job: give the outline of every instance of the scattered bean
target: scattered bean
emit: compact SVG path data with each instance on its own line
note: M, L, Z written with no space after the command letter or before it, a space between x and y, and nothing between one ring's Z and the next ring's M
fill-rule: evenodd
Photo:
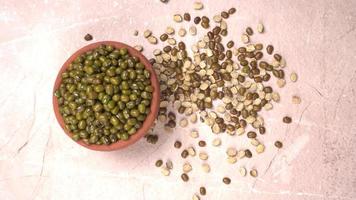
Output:
M152 31L150 30L145 30L144 33L144 37L147 38L152 35Z
M186 173L190 173L188 172L192 171L192 167L190 163L184 163L183 166L183 172Z
M199 192L200 190L200 194L204 196L205 194L206 196L206 188L202 186L201 188L200 186Z
M189 176L185 173L184 173L181 175L181 179L185 182L189 181Z
M257 30L259 33L263 33L264 31L264 27L262 23L259 23L257 26Z
M193 7L195 10L199 10L203 9L204 6L202 2L198 1L195 1L197 2L194 2Z
M183 18L184 20L189 22L191 19L191 17L189 13L184 13Z
M90 34L86 34L84 37L85 40L87 41L91 41L93 38L94 37Z
M212 143L213 146L217 146L216 147L221 145L221 139L219 138L215 138Z
M198 142L198 145L201 147L205 147L206 146L206 142L202 140Z
M209 173L211 169L209 164L205 163L202 164L202 169L205 173Z
M177 141L174 143L174 147L178 149L181 148L182 144L180 141Z
M192 200L200 200L200 197L196 194L194 194L192 198Z
M290 79L292 82L296 82L298 78L297 74L294 72L292 74L291 72Z
M292 96L292 103L295 104L300 104L301 102L301 98L298 96Z
M231 183L231 179L227 177L224 177L223 179L223 183L227 184L227 185Z
M161 172L164 176L169 176L170 174L169 168L168 170L166 167L162 167Z
M173 20L178 23L182 22L183 20L182 16L180 14L176 14L173 16Z
M292 122L292 118L287 116L286 116L284 117L283 118L283 122L288 124Z
M257 177L258 175L258 173L256 169L252 169L250 172L250 175L253 177Z
M247 171L246 170L244 167L240 167L239 170L240 175L242 176L246 176Z
M246 33L250 36L253 35L253 29L251 27L247 27L246 29Z
M157 167L161 167L163 163L163 161L161 160L157 160L155 163L156 168Z
M283 143L279 141L277 141L273 144L278 148L282 148L283 147Z
M178 34L180 37L184 37L186 34L186 30L184 28L180 28L178 32Z

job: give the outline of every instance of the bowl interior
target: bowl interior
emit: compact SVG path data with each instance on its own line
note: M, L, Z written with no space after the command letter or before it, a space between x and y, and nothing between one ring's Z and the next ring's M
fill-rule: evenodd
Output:
M107 45L111 45L117 48L127 48L130 55L138 57L145 67L151 74L150 78L153 90L150 108L150 112L147 116L141 127L135 134L131 135L129 139L125 141L119 140L118 142L107 145L99 145L93 144L89 145L85 143L81 140L75 142L89 149L100 151L110 151L120 149L128 146L134 143L144 136L153 124L157 116L159 107L159 83L156 75L152 66L146 58L138 51L132 47L123 43L112 41L103 41L90 44L82 48L77 51L64 63L59 72L56 79L54 87L52 96L53 96L53 106L56 118L62 128L67 135L71 138L72 134L70 131L65 128L65 124L63 119L60 113L57 99L53 94L58 89L62 80L61 75L67 68L77 57L86 52L94 49L103 44Z

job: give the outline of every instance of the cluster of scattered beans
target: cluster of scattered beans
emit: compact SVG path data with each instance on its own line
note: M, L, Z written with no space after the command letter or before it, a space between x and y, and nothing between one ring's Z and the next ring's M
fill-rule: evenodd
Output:
M176 31L171 25L157 38L151 30L145 30L143 34L149 43L155 45L161 42L165 44L163 48L153 50L154 57L150 60L160 80L161 95L158 121L164 124L165 131L170 132L177 126L184 128L199 121L208 125L215 136L210 146L218 147L223 143L218 134L226 133L232 136L236 135L241 136L245 135L251 142L252 148L240 148L230 147L226 149L226 159L228 163L233 164L244 158L249 159L258 154L263 153L266 148L262 141L258 139L260 135L268 134L261 111L273 109L274 104L280 102L280 95L269 83L274 80L279 89L286 85L285 59L275 49L272 44L253 43L250 38L255 34L260 34L266 32L262 23L257 24L256 30L248 26L241 35L240 40L243 45L237 47L238 41L231 40L223 42L228 35L228 25L227 20L238 11L234 8L230 8L210 18L206 16L191 16L188 12L181 14L173 14L173 21L179 24L184 23L191 23L188 29L181 27ZM173 147L180 150L181 159L185 160L189 157L199 157L203 162L200 167L205 173L209 173L211 169L208 163L209 156L203 149L209 145L205 140L198 140L199 152L197 152L194 146L185 146L180 140L174 142ZM164 161L160 159L154 164L160 168L163 175L168 176L173 168L173 162L170 160ZM204 36L198 39L196 43L189 47L184 43L184 37L188 34L196 37L199 27L205 32ZM188 161L183 163L181 177L182 181L188 182L193 167ZM241 166L238 171L242 177L248 174L252 177L258 177L258 169L252 168L248 172L245 167ZM198 200L208 192L203 185L191 199ZM158 134L149 134L145 137L149 143L155 144L158 140ZM192 139L199 139L199 130L191 130L189 134ZM291 99L292 104L301 104L301 98L294 94ZM200 10L204 8L202 2L196 1L193 5L194 10ZM286 116L281 119L282 123L291 124L292 120L291 116ZM299 79L296 73L292 72L289 77L291 82L295 82ZM232 182L231 178L225 176L221 179L223 183L228 185ZM283 143L277 139L273 145L278 149L283 148ZM143 51L141 44L134 47L139 51ZM169 0L160 0L167 4ZM134 35L138 36L138 31L134 31ZM174 110L169 110L170 105ZM93 39L89 37L85 39Z
M61 75L62 80L58 89L54 94L58 100L60 114L62 115L66 129L70 131L74 140L81 140L88 144L108 145L116 142L120 140L128 140L142 125L147 116L150 111L150 107L153 89L150 80L150 73L140 61L139 58L130 55L126 48L117 49L109 45L102 45L99 47L85 53L76 58Z
M260 113L263 110L271 110L274 104L280 101L280 94L268 84L274 78L278 87L283 88L286 83L285 60L274 48L271 44L265 45L261 43L252 43L250 39L254 34L264 32L264 26L260 22L256 27L256 31L250 27L246 28L240 39L243 45L237 46L238 41L230 40L224 43L223 38L227 37L228 33L227 19L236 13L235 7L212 17L212 21L208 16L197 16L193 17L188 13L173 15L173 21L177 23L191 23L189 30L181 27L177 32L172 26L168 26L165 32L158 37L154 36L151 30L144 30L144 36L150 44L164 43L163 48L153 50L154 57L150 60L160 80L161 96L158 121L163 123L166 131L171 132L176 126L187 127L190 123L194 124L199 121L208 125L216 136L211 145L218 148L222 142L218 135L222 133L226 133L232 136L237 135L245 135L251 142L253 148L239 149L230 146L226 151L226 159L228 163L233 164L242 159L251 158L255 155L263 153L266 147L258 138L261 135L267 134L263 117ZM186 146L177 140L173 145L175 149L180 149L182 159L198 156L200 160L204 161L200 168L208 174L211 169L208 163L209 155L203 150L197 152L194 146ZM205 35L189 48L184 42L183 38L188 33L192 36L196 36L199 26L205 31ZM163 175L168 176L173 168L173 164L171 160L164 161L160 159L154 164L160 168ZM189 162L184 162L181 175L181 180L188 183L190 174L193 168ZM159 135L149 134L146 139L151 143L156 143ZM194 10L201 10L205 6L200 2L194 2ZM252 168L248 171L251 177L258 177L257 169ZM199 131L193 130L189 135L194 139L199 139ZM208 145L203 139L197 142L200 150ZM242 166L238 170L242 177L248 174L246 168ZM295 104L301 104L301 98L294 95L291 100ZM292 117L285 116L281 121L288 124L292 122ZM228 177L222 177L222 183L229 184L233 181ZM278 149L283 148L283 142L275 141L274 145ZM199 192L201 196L206 195L206 187L200 187ZM290 76L291 82L296 82L297 74L293 72ZM194 194L192 199L200 199L199 194ZM167 109L171 105L174 110Z

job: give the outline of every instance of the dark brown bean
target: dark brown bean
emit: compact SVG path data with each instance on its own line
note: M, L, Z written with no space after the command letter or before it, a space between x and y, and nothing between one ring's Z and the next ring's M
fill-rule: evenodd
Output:
M275 141L274 145L278 148L282 148L283 147L283 143L279 141Z
M176 120L176 116L173 112L169 112L168 115L168 119L172 120Z
M257 117L257 112L253 110L251 110L250 112L249 110L249 115L255 117Z
M265 74L262 79L264 80L262 81L269 81L271 76L269 75L271 74Z
M180 141L177 141L174 143L174 147L178 149L181 148L182 144Z
M169 120L167 124L170 128L175 128L176 126L176 122L173 120Z
M248 149L245 150L245 155L247 158L251 158L252 156L252 154L250 150Z
M227 29L224 29L219 33L223 36L227 36L228 32L227 33Z
M233 7L228 10L228 14L232 15L233 14L236 12L236 8Z
M260 127L259 128L259 133L262 135L266 133L266 128L262 126Z
M150 64L153 65L155 62L156 64L156 62L155 58L150 58L152 59L149 59Z
M239 121L238 117L233 116L232 118L231 116L231 121L236 124L240 123L239 122Z
M278 54L274 54L274 56L272 56L276 59L274 60L281 61L282 57L282 56Z
M214 40L216 43L220 43L222 41L222 37L220 35L216 35L214 36Z
M187 158L189 154L190 153L186 150L183 150L181 154L182 159L183 158Z
M181 50L185 50L186 48L186 46L184 42L179 42L178 44L178 48Z
M87 41L91 41L93 38L94 37L90 34L86 34L84 37L85 40Z
M235 127L233 125L229 124L226 126L226 129L231 132L235 131Z
M256 83L261 83L262 82L262 78L258 76L259 77L255 77L254 80Z
M147 141L152 144L156 144L158 140L158 135L148 135L151 136L150 139L150 141ZM149 139L148 137L147 139Z
M231 182L231 179L227 177L224 177L223 179L223 183L228 184L232 183Z
M227 103L225 106L226 111L227 110L229 110L233 109L233 104L231 103Z
M211 41L212 40L214 39L214 35L212 31L209 31L207 34L207 35Z
M253 36L253 29L251 27L247 27L246 29L246 33L251 36L252 34Z
M184 106L180 106L178 109L178 113L183 114L186 109Z
M259 62L259 67L263 69L266 69L268 65L268 63L264 61L260 61L262 62Z
M157 167L161 167L163 163L163 161L161 160L157 160L155 163L156 168Z
M204 196L205 194L206 196L206 188L204 187L200 187L199 192L200 190L200 194Z
M247 52L246 55L246 57L250 58L254 58L255 56L256 55L252 52Z
M239 53L245 53L246 52L246 48L244 47L239 47L238 50Z
M288 124L292 122L292 118L287 116L286 115L283 119L284 124L285 123L289 123Z
M251 131L250 131L247 133L247 137L250 138L256 138L257 136L257 134L255 132Z
M166 41L168 38L168 34L165 33L161 35L160 38L161 41Z
M206 142L202 140L198 142L198 145L201 147L205 147L206 146Z
M243 83L245 81L245 77L241 75L240 76L239 74L237 78L240 83ZM238 89L242 89L242 87L240 88ZM246 88L243 88L243 90L244 89Z
M263 91L266 93L272 93L273 91L272 87L268 86L267 86L263 88Z
M237 109L233 108L235 109L231 109L230 112L230 114L235 115L237 115L238 112Z
M242 87L238 89L238 93L241 95L244 95L246 92L246 88ZM244 79L243 78L243 80L244 80ZM239 81L240 81L240 80L239 79ZM243 82L243 81L242 80L242 82Z
M253 75L259 75L260 74L260 70L257 68L252 68L251 72L252 72Z
M164 47L163 50L164 52L168 53L172 50L171 46L168 45Z
M210 21L208 17L204 16L201 18L201 20L202 22L209 23Z
M273 70L272 73L275 77L279 78L280 74L279 76L279 71L277 70Z
M269 102L265 99L262 99L261 102L261 104L260 104L262 107Z
M254 105L253 107L253 111L258 112L260 111L262 107L259 105Z
M278 74L279 78L283 79L285 75L283 70L278 70Z
M221 91L218 92L218 97L219 99L223 99L224 95L225 94Z
M181 179L185 182L189 181L189 176L185 173L184 173L181 175Z
M226 46L229 48L232 48L234 46L234 42L232 40L228 42Z
M247 126L247 122L243 119L240 119L240 126L242 127L246 127Z
M248 94L247 92L246 99L249 100L253 100L253 93L249 92Z
M224 11L222 12L221 13L221 17L225 19L227 19L229 16L228 12Z
M191 17L189 13L184 13L183 18L185 21L190 21L191 19Z
M176 56L179 50L175 47L173 49L172 47L171 55Z
M263 57L263 53L261 52L257 52L255 55L255 59L258 60L259 60Z
M215 122L218 124L220 124L224 123L224 119L220 117L216 117L218 118L215 118Z
M240 60L240 65L245 66L249 65L248 64L248 61L246 60L242 60L241 62Z
M268 45L266 48L267 53L270 55L273 53L274 47L272 45Z
M210 25L208 25L210 24L206 22L202 22L201 25L204 29L208 29Z
M267 65L265 69L268 71L272 71L273 70L273 66L271 65Z
M221 28L217 26L213 28L212 32L214 35L218 35L220 33L221 29Z
M201 20L202 19L198 16L194 18L194 22L195 24L199 24Z
M232 57L232 51L231 50L227 50L226 53L226 57L227 59L231 59ZM230 73L229 75L231 76Z
M215 44L217 44L213 41L209 41L208 45L211 50L214 50L215 48Z

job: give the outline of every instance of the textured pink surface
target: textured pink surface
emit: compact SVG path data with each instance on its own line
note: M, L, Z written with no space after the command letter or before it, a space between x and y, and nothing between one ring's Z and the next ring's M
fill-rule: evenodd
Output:
M264 1L251 0L247 1L204 1L205 9L199 13L212 15L232 6L237 7L237 13L229 21L229 38L239 41L239 36L247 25L254 27L261 20L265 25L267 33L253 37L254 42L273 43L275 47L287 60L287 74L295 70L299 75L299 81L280 90L282 101L264 116L269 131L262 139L267 147L264 154L231 166L225 162L224 151L230 145L244 146L240 139L233 140L226 136L222 136L224 146L217 149L208 148L212 172L205 176L200 169L200 160L192 160L193 170L190 183L183 183L179 177L182 162L177 151L172 150L173 143L178 137L187 145L195 143L187 135L188 130L177 128L174 134L164 134L159 123L155 131L161 136L157 145L149 145L144 140L123 151L106 153L89 151L72 142L63 133L56 121L51 106L51 92L57 71L70 54L87 44L82 38L88 32L94 35L95 41L106 40L115 40L134 45L143 44L148 58L153 47L141 37L131 35L135 29L142 31L148 28L158 34L171 24L172 13L188 11L194 13L191 0L172 0L166 6L157 0L133 1L73 1L0 1L0 8L0 95L0 134L0 199L134 199L190 199L201 185L206 185L208 193L206 199L245 199L260 200L289 199L293 200L312 199L356 199L355 157L356 109L355 91L356 87L355 54L356 1L351 0L339 1L324 0L305 1L282 0ZM170 177L163 177L153 164L157 158L173 159L175 167ZM261 174L257 180L247 177L240 177L237 170L239 165L258 168ZM206 125L201 125L200 133L209 143L213 138ZM281 124L280 119L286 114L293 116L295 123L287 126ZM276 139L284 140L285 148L279 151L270 148ZM291 105L290 98L295 94L302 96L302 105ZM221 177L231 173L232 184L228 186L221 184Z

